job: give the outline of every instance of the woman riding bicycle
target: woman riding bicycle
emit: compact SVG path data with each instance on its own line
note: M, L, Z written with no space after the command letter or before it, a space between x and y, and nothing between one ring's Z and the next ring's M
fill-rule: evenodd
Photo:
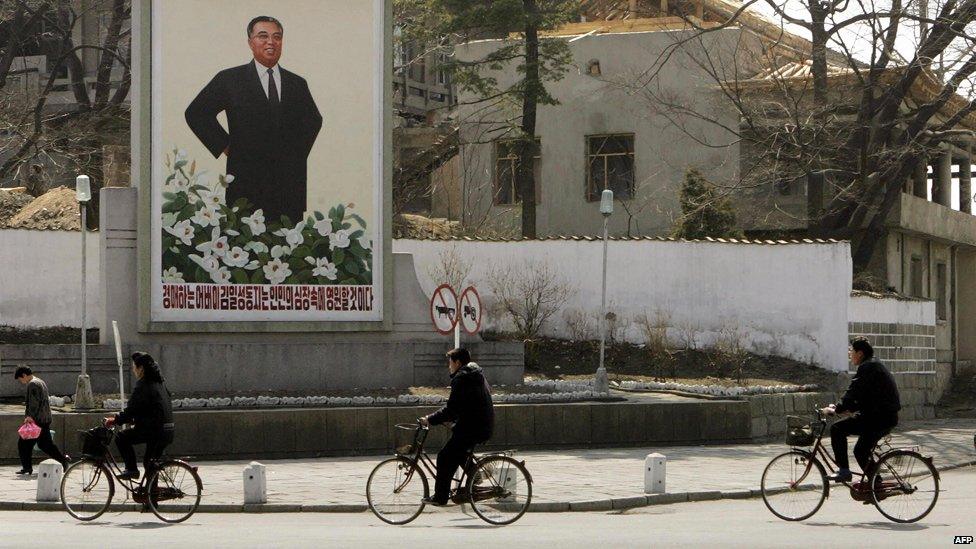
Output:
M117 447L125 463L125 471L118 477L124 479L135 479L139 477L135 451L132 445L145 443L144 467L148 475L154 461L160 458L165 448L173 442L174 426L170 393L166 387L158 364L148 353L137 352L132 354L132 372L138 380L135 385L126 407L122 412L105 420L107 426L127 424L134 424L134 428L119 432L115 439Z

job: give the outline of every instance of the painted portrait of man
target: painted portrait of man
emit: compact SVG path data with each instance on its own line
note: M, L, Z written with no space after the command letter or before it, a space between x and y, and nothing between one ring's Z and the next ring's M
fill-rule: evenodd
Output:
M304 78L280 66L284 42L284 25L273 16L257 16L247 24L247 42L253 56L252 60L242 65L220 71L196 96L185 110L185 119L190 129L215 158L226 157L226 173L230 176L226 194L227 204L232 205L241 198L245 198L270 221L277 221L284 215L293 223L302 219L308 209L308 158L321 128L323 120ZM225 112L227 123L226 129L218 122L217 114Z

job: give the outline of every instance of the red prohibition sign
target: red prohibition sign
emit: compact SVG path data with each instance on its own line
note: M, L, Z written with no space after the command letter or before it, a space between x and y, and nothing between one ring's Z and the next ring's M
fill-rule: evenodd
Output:
M460 313L459 321L461 326L468 334L475 335L480 329L483 316L483 308L480 295L474 286L468 286L462 293L458 303L458 309ZM471 319L474 324L473 328L470 327L467 319Z
M457 294L451 286L447 284L441 284L434 292L431 298L431 303L430 310L431 320L435 330L442 335L448 335L452 333L459 319L457 314L458 302L458 298ZM440 319L442 323L445 316L450 321L450 325L442 327L438 320Z

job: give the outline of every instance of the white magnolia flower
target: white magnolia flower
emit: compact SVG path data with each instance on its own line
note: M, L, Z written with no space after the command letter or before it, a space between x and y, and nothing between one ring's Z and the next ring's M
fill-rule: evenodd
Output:
M214 283L219 284L228 284L231 278L231 274L227 267L222 266L218 269L209 273Z
M240 268L246 266L249 262L249 253L240 247L236 246L227 252L224 258L224 263L230 267Z
M253 260L243 267L247 270L253 270L251 271L258 269L260 266L260 262L257 260Z
M170 227L164 227L164 230L179 239L183 244L188 246L191 245L193 237L195 236L195 229L189 220L183 220Z
M297 224L293 229L281 228L273 234L285 237L287 243L292 249L300 245L304 242L304 238L302 234L302 230L305 226L305 222L303 221Z
M371 248L371 242L369 238L367 236L363 235L364 236L359 237L358 241L361 247L365 250L370 250Z
M200 190L198 195L205 206L208 206L219 211L220 207L226 204L226 190L218 184L215 190Z
M287 263L283 263L280 259L274 259L263 267L264 275L271 284L281 284L292 272Z
M202 257L192 253L189 258L201 267L209 274L211 274L220 268L220 264L218 258L211 254L206 254Z
M278 259L286 255L290 255L293 249L289 246L275 245L270 251L272 258Z
M181 149L176 149L175 152L175 159L178 161L185 161L187 158L187 154L185 150Z
M348 230L338 230L331 235L330 240L330 250L334 250L336 248L347 248L350 244L350 238Z
M178 271L177 267L171 267L162 272L162 279L163 283L184 283L185 281L182 273Z
M233 182L235 180L235 176L230 174L226 174L224 178L225 183L229 184Z
M228 238L225 236L221 236L219 227L213 227L210 241L199 244L195 249L204 253L205 254L212 254L221 257L225 256L228 250Z
M258 209L250 216L241 218L242 222L249 226L253 235L258 236L262 234L266 231L265 219L262 209Z
M217 211L213 208L209 206L205 206L197 211L191 219L193 222L201 227L205 228L209 226L217 227L219 224L220 217Z
M230 236L235 236L235 237L240 235L240 232L236 230L232 229L229 229L225 230L225 233Z
M167 191L179 193L180 192L185 192L189 189L190 183L181 171L177 171L174 175L173 179L168 181L165 186Z
M316 268L312 272L313 276L321 276L333 281L337 279L337 268L333 263L329 262L327 258L317 258L314 263Z
M323 219L315 222L314 225L314 229L322 236L329 236L332 232L332 221L328 217Z
M261 253L266 253L270 250L267 245L261 242L257 241L248 242L244 247L245 250L260 254Z

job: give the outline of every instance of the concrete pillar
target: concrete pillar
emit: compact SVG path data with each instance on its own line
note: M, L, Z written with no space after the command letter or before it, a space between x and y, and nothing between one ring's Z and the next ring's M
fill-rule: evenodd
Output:
M951 206L952 169L952 154L950 149L946 149L940 154L932 193L934 202L944 206Z
M243 470L244 500L244 504L262 504L267 503L267 490L266 469L264 465L258 462L252 462Z
M48 459L39 464L36 493L36 502L56 502L60 501L60 486L63 474L63 468L60 463L52 459Z
M929 160L927 156L923 155L920 159L913 175L913 183L912 194L917 197L927 200L928 194L928 177L927 173Z
M652 453L647 456L645 460L645 493L652 494L661 494L666 493L666 486L665 482L666 476L666 456L659 453Z
M967 213L972 213L972 198L973 196L971 182L972 170L971 172L972 158L972 145L968 145L966 149L964 157L960 162L959 176L960 198L960 211Z

